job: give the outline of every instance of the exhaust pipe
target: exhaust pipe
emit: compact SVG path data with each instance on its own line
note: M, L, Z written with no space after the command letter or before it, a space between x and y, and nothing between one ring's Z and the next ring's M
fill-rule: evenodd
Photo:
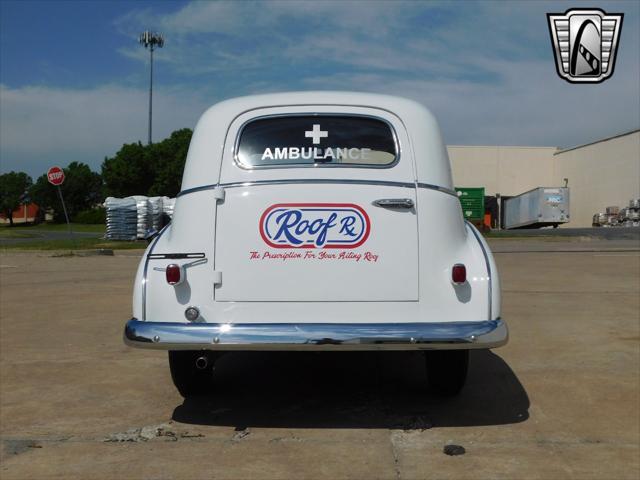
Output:
M201 356L196 359L195 364L196 368L200 370L203 370L207 368L209 364L209 359L205 356Z

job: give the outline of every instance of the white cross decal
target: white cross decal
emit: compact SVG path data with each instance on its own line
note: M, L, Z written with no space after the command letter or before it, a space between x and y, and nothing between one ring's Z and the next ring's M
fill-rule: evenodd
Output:
M313 145L320 144L320 139L328 137L328 131L322 131L319 124L314 124L312 130L308 131L305 131L305 138L312 138Z

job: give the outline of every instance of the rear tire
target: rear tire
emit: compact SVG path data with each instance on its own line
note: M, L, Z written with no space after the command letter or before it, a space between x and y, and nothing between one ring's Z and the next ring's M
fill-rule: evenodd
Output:
M219 353L207 351L169 351L168 353L170 370L172 379L175 386L181 395L185 398L196 395L201 395L211 392L213 386L212 377L215 362L219 356ZM204 356L207 360L207 364L205 368L198 368L195 361Z
M469 350L434 350L425 352L428 385L433 392L443 396L453 396L458 394L464 386L467 375L469 359Z

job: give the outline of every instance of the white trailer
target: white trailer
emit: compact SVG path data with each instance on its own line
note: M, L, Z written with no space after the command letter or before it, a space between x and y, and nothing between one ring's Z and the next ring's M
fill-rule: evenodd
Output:
M560 224L570 222L570 198L569 187L539 187L503 201L503 206L505 210L504 221L504 229L511 229L538 228L545 226L551 226L556 227Z

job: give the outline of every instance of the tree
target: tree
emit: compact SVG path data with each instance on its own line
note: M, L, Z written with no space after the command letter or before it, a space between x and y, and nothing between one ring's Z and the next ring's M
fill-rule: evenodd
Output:
M92 171L89 166L83 163L76 162L72 162L64 169L65 175L65 180L62 187L65 202L70 218L74 218L78 212L92 208L103 201L102 190L102 180L100 174Z
M105 158L102 167L102 176L104 183L106 196L124 197L134 195L143 195L147 193L153 182L153 171L150 159L147 152L148 148L139 143L125 144L116 154L113 158Z
M185 128L173 132L170 137L160 142L145 147L140 143L123 145L113 158L105 158L102 167L102 176L105 187L105 193L110 196L123 197L134 195L167 196L174 196L179 192L182 179L182 175L189 145L193 131Z
M172 132L170 137L156 144L152 144L149 148L154 172L154 180L148 193L151 196L167 196L174 197L180 190L183 172L187 154L193 131L186 128Z
M102 191L102 180L99 174L92 171L88 165L80 162L71 162L64 170L65 180L61 187L69 216L72 220L79 212L90 209L103 200ZM61 203L56 188L48 182L46 175L41 175L30 190L32 200L44 209L52 208L54 212L54 221L64 221L64 215Z
M19 172L11 171L11 172L0 175L0 211L9 219L11 227L13 224L13 211L20 206L20 198L25 191L32 185L32 178L23 172Z
M49 183L46 174L42 174L32 186L29 191L30 196L33 202L39 206L39 213L41 217L39 221L44 221L44 212L48 211L52 209L57 217L57 212L62 210L60 203L60 201L54 186Z

